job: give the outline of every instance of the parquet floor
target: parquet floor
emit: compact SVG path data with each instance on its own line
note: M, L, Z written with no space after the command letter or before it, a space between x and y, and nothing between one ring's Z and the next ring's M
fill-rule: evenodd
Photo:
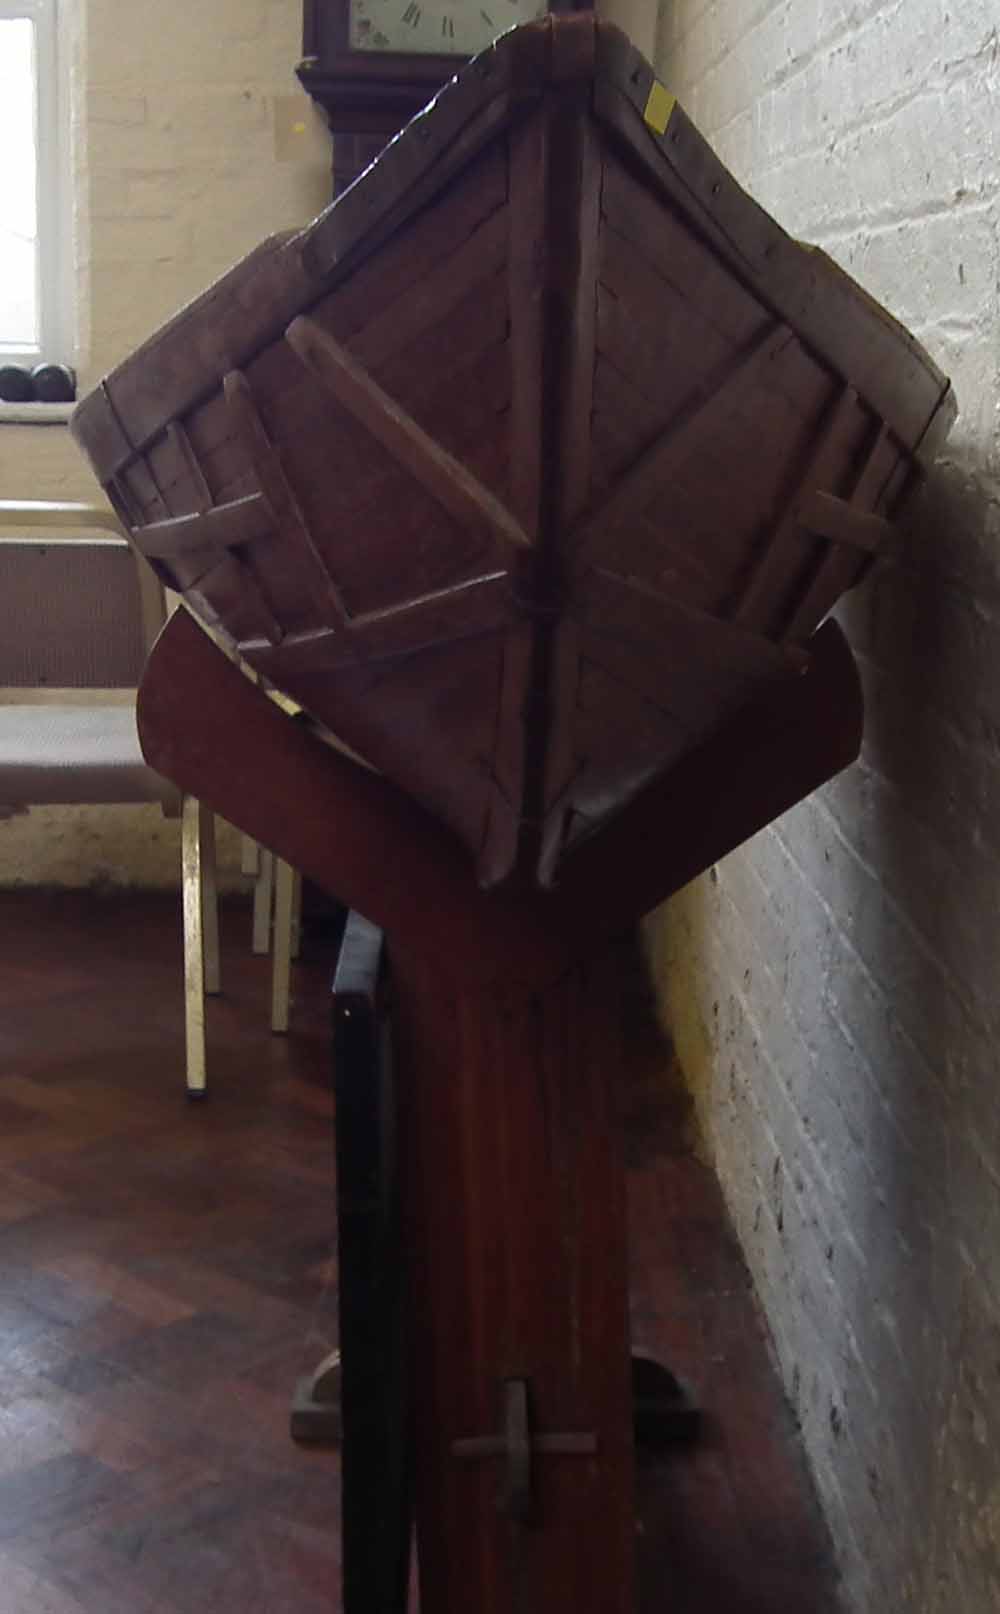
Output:
M326 998L329 965L296 965L295 1036L273 1039L267 1029L269 966L249 955L249 915L244 908L224 915L224 999L210 1006L208 1103L192 1107L184 1098L177 899L0 893L0 1614L330 1614L339 1575L337 1460L332 1454L301 1452L287 1438L288 1405L294 1378L321 1358L334 1331L334 1296L329 1268L333 1204Z
M278 1040L267 1033L268 964L249 955L249 914L240 907L224 914L224 998L210 1007L210 1102L192 1108L183 1098L178 903L168 898L0 892L0 1614L335 1614L339 1607L338 1470L336 1455L296 1449L286 1431L293 1380L316 1363L335 1339L332 1157L327 1024L329 956L296 965L292 1037ZM709 1412L698 1448L643 1464L639 1479L642 1614L829 1614L835 1607L829 1552L739 1257L711 1173L673 1144L676 1118L639 1062L630 1127L634 1321L638 1337L692 1382Z

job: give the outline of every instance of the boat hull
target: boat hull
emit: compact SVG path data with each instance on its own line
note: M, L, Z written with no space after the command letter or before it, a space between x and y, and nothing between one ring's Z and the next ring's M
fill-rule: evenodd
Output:
M947 382L915 341L824 256L793 241L739 188L621 33L587 17L555 17L514 31L467 68L312 227L264 245L111 376L77 411L73 428L138 544L162 576L250 665L455 832L487 886L519 873L550 886L594 831L767 688L804 671L814 628L893 542L892 521L954 414Z

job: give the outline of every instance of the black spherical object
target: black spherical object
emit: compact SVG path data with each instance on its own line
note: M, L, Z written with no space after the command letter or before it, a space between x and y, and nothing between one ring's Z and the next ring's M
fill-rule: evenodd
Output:
M0 366L0 402L22 403L31 401L34 397L34 388L31 375L25 368L13 365Z
M34 369L31 377L34 389L34 396L37 401L45 403L65 403L74 401L76 391L75 376L72 370L65 366L57 364L41 364Z

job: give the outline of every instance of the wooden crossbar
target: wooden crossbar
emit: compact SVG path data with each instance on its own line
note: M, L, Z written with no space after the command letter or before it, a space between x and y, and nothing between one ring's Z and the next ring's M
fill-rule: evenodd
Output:
M679 466L716 427L720 418L731 410L795 337L786 326L770 324L742 354L729 364L710 390L703 390L683 408L599 505L587 512L568 541L575 564L590 558L604 536L612 533L641 514Z
M375 382L367 371L331 336L313 320L304 315L293 321L286 331L286 341L327 392L393 456L443 508L464 525L483 524L495 540L518 549L531 548L531 539L499 499L416 423L408 413Z

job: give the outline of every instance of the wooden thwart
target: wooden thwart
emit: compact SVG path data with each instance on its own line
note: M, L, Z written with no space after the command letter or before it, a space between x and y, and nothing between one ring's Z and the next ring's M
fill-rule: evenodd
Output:
M330 394L359 421L428 492L462 524L482 524L497 541L517 548L530 547L531 540L501 502L433 439L373 380L363 367L314 321L302 316L290 325L285 335L290 346Z
M275 526L273 514L262 494L254 494L193 514L175 517L143 527L137 534L143 553L152 559L171 560L203 547L208 550L233 549L272 533Z
M799 525L808 533L841 544L845 544L870 554L878 552L890 553L896 542L896 529L884 517L854 508L850 503L818 488L805 499L798 513Z
M837 442L848 418L859 408L857 395L851 387L843 385L823 420L783 513L770 533L765 537L735 612L736 620L751 627L764 627L773 611L773 599L778 582L788 564L789 548L801 523L800 509L803 501L827 481L834 461L832 447Z

